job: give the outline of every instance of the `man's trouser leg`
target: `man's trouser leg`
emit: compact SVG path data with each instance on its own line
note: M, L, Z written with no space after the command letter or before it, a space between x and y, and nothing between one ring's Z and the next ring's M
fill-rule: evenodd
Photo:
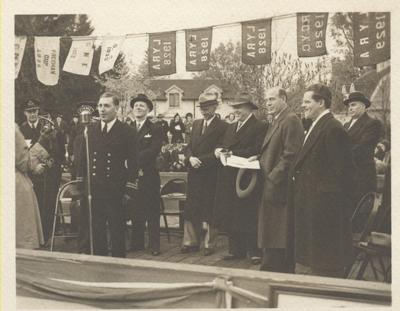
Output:
M183 246L199 246L200 242L201 224L200 222L193 222L185 219L184 224L184 228L183 243L182 241Z
M281 272L287 272L286 261L285 249L283 248L265 248L263 251L262 260L260 268L260 270L264 271Z
M214 249L216 248L216 244L218 236L218 229L211 225L207 223L207 229L205 238L204 245L205 248Z
M122 198L118 197L114 197L112 198L108 198L106 202L107 206L107 220L109 225L111 242L111 251L113 257L126 257L125 234L126 225L125 218L125 214L122 205Z
M105 207L106 201L102 198L93 198L92 203L92 225L93 233L92 231L93 243L94 255L106 256L108 255L107 234L106 229L107 231L106 222L107 224L106 205ZM90 237L90 231L89 233L89 239ZM90 239L89 242L90 245Z
M149 207L147 215L147 220L149 236L149 249L153 252L159 252L160 250L160 199L159 197L158 197L151 198L151 201L148 206Z

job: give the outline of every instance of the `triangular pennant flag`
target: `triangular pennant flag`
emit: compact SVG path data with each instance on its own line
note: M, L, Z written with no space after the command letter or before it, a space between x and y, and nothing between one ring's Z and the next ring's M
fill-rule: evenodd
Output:
M59 75L59 62L60 42L59 37L35 37L34 40L35 57L36 67L36 74L39 81L46 85L55 85L58 83Z
M351 83L350 87L349 92L352 93L356 91L354 83Z
M343 95L347 94L347 90L346 85L343 85L342 88L342 93Z
M24 54L24 50L26 45L27 37L25 36L17 36L15 39L15 51L14 49L15 56L14 61L15 59L15 79L17 78L19 73L22 61Z
M73 40L66 60L64 64L63 71L81 75L89 75L92 63L94 50L93 47L93 39L89 39L87 40Z
M99 66L99 72L100 76L103 73L113 69L116 59L117 59L124 41L124 40L123 36L122 38L117 38L107 39L103 40L101 47L101 52Z

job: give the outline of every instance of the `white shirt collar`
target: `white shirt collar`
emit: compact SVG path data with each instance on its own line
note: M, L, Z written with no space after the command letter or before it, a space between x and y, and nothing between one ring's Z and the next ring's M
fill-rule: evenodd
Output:
M206 122L207 128L209 126L216 116L214 113L213 117L207 120L204 119L204 121Z
M39 119L37 119L34 123L28 122L31 127L32 127L32 123L36 129L37 128L39 121Z
M241 127L250 119L253 114L254 113L250 113L249 115L243 122L239 121L237 122L240 122L240 127Z
M115 123L117 119L116 117L115 119L114 119L111 121L107 123L107 132L108 134ZM103 130L105 123L104 121L101 121L101 129Z
M305 137L303 144L305 144L306 141L313 129L320 119L325 115L329 113L330 113L329 109L324 110L315 120L314 120L309 129Z
M146 121L146 119L145 119L141 121L137 121L139 120L135 119L137 129L141 129L141 128Z
M282 109L279 113L274 116L274 120L277 120L279 116L280 116L283 111L287 109L287 105L286 107Z
M329 109L327 109L323 111L313 122L311 126L312 129L322 117L327 114L330 113Z

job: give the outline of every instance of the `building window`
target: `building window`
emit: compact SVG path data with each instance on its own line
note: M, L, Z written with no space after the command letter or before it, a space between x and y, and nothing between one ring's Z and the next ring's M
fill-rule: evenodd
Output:
M169 107L179 107L180 105L180 94L178 93L169 93Z

